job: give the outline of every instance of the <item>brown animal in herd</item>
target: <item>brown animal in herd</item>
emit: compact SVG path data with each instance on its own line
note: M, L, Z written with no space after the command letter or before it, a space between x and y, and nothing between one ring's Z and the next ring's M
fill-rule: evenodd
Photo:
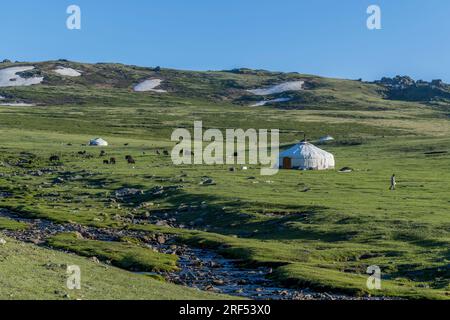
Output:
M109 164L109 160L103 160L103 164L108 165Z
M114 157L110 158L110 162L109 160L110 164L115 165L116 163L116 158L115 159Z

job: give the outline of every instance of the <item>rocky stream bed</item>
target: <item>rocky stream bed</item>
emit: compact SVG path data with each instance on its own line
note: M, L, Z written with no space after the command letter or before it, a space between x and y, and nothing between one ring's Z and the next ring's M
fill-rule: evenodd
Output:
M268 267L262 267L251 269L241 267L238 261L226 258L210 250L195 248L176 243L173 236L163 235L149 236L147 232L140 231L119 229L99 228L74 224L58 224L51 221L39 219L27 219L19 217L4 209L0 209L0 217L5 217L26 223L30 226L25 230L11 231L5 230L1 232L6 236L20 241L33 243L37 245L45 246L48 238L61 232L75 232L86 239L105 241L118 241L123 237L131 237L139 239L150 249L163 253L179 255L179 272L166 272L148 273L161 275L168 281L178 284L202 290L255 299L316 300L383 299L374 297L355 297L344 295L313 291L308 288L294 289L281 287L268 277L273 270Z

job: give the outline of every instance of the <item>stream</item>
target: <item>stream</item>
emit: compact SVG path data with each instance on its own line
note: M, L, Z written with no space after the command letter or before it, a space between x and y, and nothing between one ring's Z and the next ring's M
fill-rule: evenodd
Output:
M29 229L17 231L2 230L2 233L9 237L20 241L33 243L37 245L45 246L47 238L62 232L77 232L87 239L103 241L117 241L122 237L132 237L140 239L149 249L168 254L177 254L179 258L179 271L169 272L141 273L145 274L157 274L163 276L167 281L177 284L202 290L259 300L329 300L384 299L373 297L355 297L324 292L316 292L307 288L295 289L281 287L267 277L272 273L272 269L268 267L262 267L250 269L239 266L239 261L225 258L211 250L193 248L186 245L175 244L174 236L160 235L149 237L148 232L140 231L90 227L76 224L58 224L51 221L39 219L29 219L21 218L4 209L0 209L0 217L4 217L29 224Z

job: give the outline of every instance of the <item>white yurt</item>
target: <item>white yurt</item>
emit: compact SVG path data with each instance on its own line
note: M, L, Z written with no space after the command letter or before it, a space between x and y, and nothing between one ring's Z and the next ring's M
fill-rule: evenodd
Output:
M335 169L335 160L333 154L332 154L321 149L306 141L303 141L280 153L279 158L279 168L286 169L315 170L320 170Z
M90 146L108 146L108 142L104 140L101 138L97 138L90 140L89 145Z
M331 141L335 140L332 136L328 135L326 136L322 137L319 139L319 143L320 142L322 143Z

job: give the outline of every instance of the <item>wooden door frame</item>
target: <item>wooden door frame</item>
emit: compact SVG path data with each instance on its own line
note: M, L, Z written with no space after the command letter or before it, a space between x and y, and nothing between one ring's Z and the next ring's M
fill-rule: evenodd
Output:
M283 157L283 169L292 169L292 159L289 157ZM289 166L285 165L288 164L289 164Z

